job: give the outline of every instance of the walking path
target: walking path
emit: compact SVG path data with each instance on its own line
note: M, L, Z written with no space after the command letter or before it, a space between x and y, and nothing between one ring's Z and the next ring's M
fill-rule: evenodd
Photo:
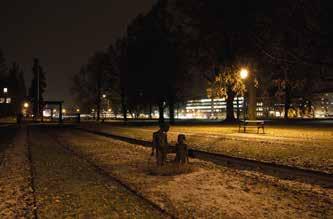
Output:
M4 157L3 161L0 166L0 218L34 218L34 202L33 191L31 183L30 165L29 164L28 153L26 145L26 128L24 127L18 131L14 140L10 146L4 152Z
M134 195L121 185L96 171L90 164L74 155L68 151L51 138L42 128L35 127L30 129L29 140L29 145L31 153L34 176L35 193L37 206L37 215L42 218L64 218L68 217L89 218L158 218L162 216L160 212Z

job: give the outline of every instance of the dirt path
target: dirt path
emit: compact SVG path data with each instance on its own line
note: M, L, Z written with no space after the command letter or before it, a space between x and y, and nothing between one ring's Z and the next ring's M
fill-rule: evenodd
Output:
M330 218L333 214L333 189L326 189L318 186L287 180L283 180L254 172L233 170L217 166L209 162L191 159L191 163L194 172L172 176L160 176L152 175L149 171L150 167L147 163L150 153L149 149L107 138L71 130L58 130L56 136L64 141L75 150L87 157L111 174L130 184L134 188L144 194L163 208L182 218L192 217L197 218L320 218Z
M88 163L74 156L63 148L48 135L43 128L30 128L30 144L34 176L34 182L37 207L37 215L41 218L65 218L69 217L84 218L157 218L161 217L161 213L128 191L122 186L99 173Z
M12 142L17 130L16 127L13 126L9 127L6 126L2 127L0 125L0 166L4 158L5 150L9 147Z
M34 218L34 199L32 187L31 182L30 165L28 157L28 151L26 145L26 128L21 128L15 136L15 140L9 144L8 148L2 152L4 156L3 161L0 166L0 218ZM15 134L14 130L11 130L11 134L8 129L6 138L8 141L11 135Z

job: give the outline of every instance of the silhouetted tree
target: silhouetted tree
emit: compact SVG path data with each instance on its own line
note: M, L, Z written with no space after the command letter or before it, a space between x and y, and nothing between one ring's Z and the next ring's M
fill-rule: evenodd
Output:
M222 77L226 87L226 93L227 111L226 120L231 121L235 121L233 105L234 98L237 93L235 90L237 79L237 73L241 70L237 67L247 65L251 58L252 60L254 48L250 37L250 33L255 32L255 15L256 10L254 4L244 1L239 0L226 2L215 0L211 1L195 0L183 1L176 1L177 7L185 16L184 28L192 30L192 44L189 44L189 49L194 50L194 54L198 68L203 69L208 76L206 77L212 84L217 79ZM217 77L210 77L212 70L216 72L215 69L219 69Z
M157 105L159 110L159 116L160 122L164 122L164 113L165 107L169 107L170 121L173 124L175 115L175 105L181 95L184 88L184 83L186 79L186 72L183 65L182 46L181 42L183 37L181 29L176 24L172 14L169 9L168 1L158 1L147 15L140 15L129 25L128 29L129 73L134 80L132 92L133 99L137 100L146 105Z
M108 87L112 90L114 94L119 94L120 98L122 112L124 121L127 122L128 105L128 101L129 89L132 89L129 84L130 80L135 80L130 78L129 79L128 68L129 70L128 55L128 43L127 38L118 38L114 44L109 47L108 51L109 59L111 66L109 73L109 80Z
M108 92L108 88L107 84L109 77L111 65L109 56L107 52L103 51L99 51L94 53L94 55L90 57L88 64L84 66L82 66L80 72L73 77L71 89L76 97L77 101L81 107L85 108L89 107L90 109L93 107L97 109L97 120L100 120L101 112L102 95Z
M8 82L9 80L9 86L11 90L11 95L13 98L14 105L14 109L13 110L17 113L19 113L21 109L23 100L26 98L26 88L23 74L24 75L23 71L20 67L15 61L10 68L9 71Z
M0 50L0 79L4 79L4 78L7 74L7 69L8 71L5 58L3 53L1 49Z
M44 71L37 58L35 58L34 61L32 69L33 75L33 76L29 90L29 96L31 100L33 103L33 110L34 118L36 119L42 113L43 97L47 84L46 83L46 72Z

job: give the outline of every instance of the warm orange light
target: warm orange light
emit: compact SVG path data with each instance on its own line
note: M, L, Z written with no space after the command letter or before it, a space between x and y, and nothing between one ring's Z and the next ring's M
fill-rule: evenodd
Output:
M242 79L246 79L247 78L249 73L247 69L243 68L242 70L241 68L240 75L240 76Z

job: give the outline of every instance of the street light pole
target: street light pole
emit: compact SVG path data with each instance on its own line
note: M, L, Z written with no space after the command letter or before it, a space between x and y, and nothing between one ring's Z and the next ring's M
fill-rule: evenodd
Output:
M248 78L249 73L247 69L243 68L242 70L241 68L240 75L241 79L244 80ZM245 122L246 116L246 102L245 93L244 91L243 100L243 118Z

